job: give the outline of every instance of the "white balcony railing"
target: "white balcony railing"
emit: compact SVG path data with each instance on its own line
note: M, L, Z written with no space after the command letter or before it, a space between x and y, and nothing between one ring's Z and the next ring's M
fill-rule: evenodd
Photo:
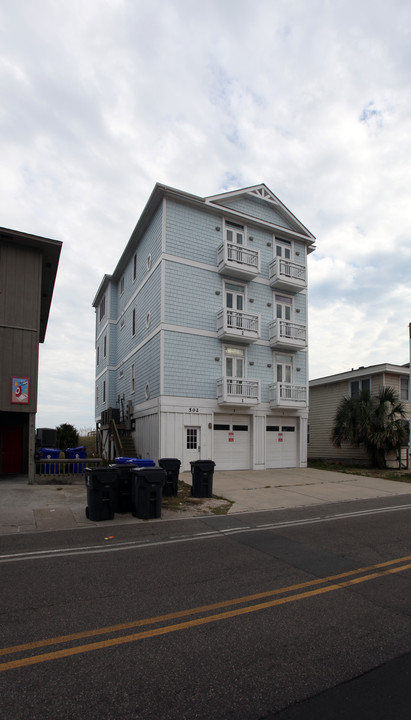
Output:
M306 266L277 257L269 263L269 285L277 289L287 290L293 292L298 292L306 288L307 284Z
M307 387L303 385L298 385L278 382L268 385L269 397L269 401L271 408L286 407L284 408L301 407L307 407Z
M238 378L225 377L217 379L217 402L220 404L250 406L260 403L260 382L257 380L249 380Z
M269 324L269 342L271 347L291 351L305 348L307 345L307 328L305 324L294 323L276 319Z
M237 342L249 344L260 338L260 317L256 314L226 308L219 311L217 315L217 334L219 339L224 340L233 340Z
M260 252L249 248L226 241L219 246L217 253L217 260L218 272L228 274L243 279L252 279L260 273Z

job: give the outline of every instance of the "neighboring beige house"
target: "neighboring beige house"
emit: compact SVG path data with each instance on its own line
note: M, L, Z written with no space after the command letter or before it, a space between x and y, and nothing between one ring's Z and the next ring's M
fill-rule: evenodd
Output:
M337 461L352 464L366 464L368 460L367 455L363 448L358 448L347 445L338 448L334 446L330 438L333 422L338 405L344 397L353 397L361 390L367 389L373 394L377 393L382 387L393 387L397 392L406 409L409 419L410 403L409 385L410 371L409 364L401 365L383 364L353 369L347 372L315 379L309 382L310 401L309 410L308 460L320 459L330 461ZM401 454L401 464L406 467L408 460L408 447L403 447ZM387 464L398 467L399 459L394 455L387 459Z

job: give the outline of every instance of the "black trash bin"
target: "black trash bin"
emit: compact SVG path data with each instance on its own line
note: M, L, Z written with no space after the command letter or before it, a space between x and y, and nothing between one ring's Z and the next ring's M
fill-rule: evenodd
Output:
M163 489L163 496L176 496L178 491L178 479L181 461L176 458L163 458L158 460L158 464L164 470L166 474L165 481Z
M117 490L115 498L115 512L122 514L132 512L132 483L131 470L139 466L137 465L130 461L130 462L119 463L109 466L117 470Z
M86 517L93 521L113 520L114 516L116 502L118 482L117 472L117 468L109 467L99 467L95 468L85 468L85 479L87 490L87 498Z
M196 497L212 497L213 481L213 476L215 464L213 461L207 460L197 460L189 462L191 466L192 480L191 496Z
M161 512L162 490L165 480L165 471L160 468L135 468L131 470L132 484L132 515L140 519L146 519L161 518Z

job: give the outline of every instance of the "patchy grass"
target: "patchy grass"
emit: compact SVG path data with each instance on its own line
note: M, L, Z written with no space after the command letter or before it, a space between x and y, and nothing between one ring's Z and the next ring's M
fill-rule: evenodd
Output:
M211 513L215 515L227 515L228 512L233 504L233 502L231 501L224 501L224 504L215 507L211 509Z
M411 483L411 473L407 470L398 470L391 468L381 469L359 466L360 467L349 466L339 463L320 461L308 461L308 467L322 470L326 470L344 473L347 474L386 479L400 482Z
M183 512L195 509L200 513L208 513L219 515L226 515L233 503L222 498L214 496L211 498L196 498L191 495L191 487L192 486L179 479L178 484L177 496L163 496L162 501L162 509L178 512ZM214 503L221 501L218 505Z

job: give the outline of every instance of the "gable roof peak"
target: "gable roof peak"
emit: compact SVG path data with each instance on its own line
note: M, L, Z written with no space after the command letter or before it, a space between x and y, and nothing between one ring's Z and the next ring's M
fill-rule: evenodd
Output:
M246 195L270 202L276 205L280 205L280 202L264 183L260 184L238 189L215 195L206 197L205 200L206 203L218 203L223 200L236 197L243 197Z

